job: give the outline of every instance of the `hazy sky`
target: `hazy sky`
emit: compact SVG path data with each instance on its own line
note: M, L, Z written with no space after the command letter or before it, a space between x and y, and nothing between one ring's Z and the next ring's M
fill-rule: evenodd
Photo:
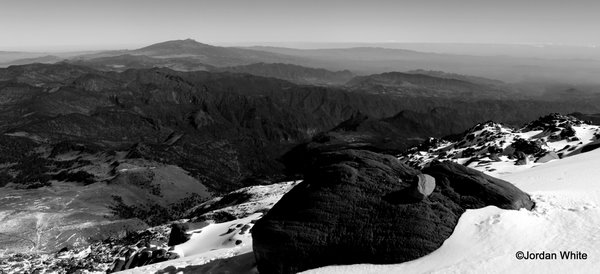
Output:
M392 0L307 0L299 1L277 0L170 0L0 0L0 50L56 50L121 48L130 48L166 40L190 38L206 43L289 42L398 42L519 43L552 43L578 45L600 45L599 29L600 25L600 0L416 0L412 1Z

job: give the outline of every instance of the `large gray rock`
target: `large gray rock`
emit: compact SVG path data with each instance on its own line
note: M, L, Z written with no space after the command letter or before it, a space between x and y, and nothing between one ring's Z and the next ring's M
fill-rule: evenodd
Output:
M546 163L552 160L560 159L559 155L555 152L553 151L549 151L542 156L538 158L535 162L538 163Z
M435 163L423 171L435 179L435 185L424 175L423 193L427 193L433 188L431 194L425 199L414 199L414 178L422 173L399 162L396 158L366 151L343 150L334 152L327 152L317 155L305 171L305 180L282 198L252 229L253 248L260 273L293 273L326 265L368 263L380 264L399 263L419 258L439 248L452 233L460 216L466 209L477 208L493 205L507 209L532 208L533 204L528 195L506 182L454 163Z
M412 194L415 199L421 200L429 196L434 190L436 185L435 182L435 178L429 175L425 174L419 174L415 177L412 188Z

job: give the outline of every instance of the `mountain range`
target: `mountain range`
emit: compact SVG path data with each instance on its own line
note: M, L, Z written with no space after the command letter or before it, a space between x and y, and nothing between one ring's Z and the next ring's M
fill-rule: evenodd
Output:
M453 73L501 80L505 82L534 84L539 88L551 83L566 83L572 85L580 85L584 84L598 86L600 82L596 81L594 75L600 71L600 63L594 59L570 58L549 58L529 57L521 55L483 55L479 54L467 55L463 50L460 54L424 52L396 48L366 47L315 49L299 49L257 46L251 47L221 47L204 44L191 39L162 42L138 49L126 50L101 51L90 53L77 52L54 54L63 59L76 60L85 60L103 57L114 57L124 55L141 55L154 58L177 59L184 63L194 62L198 65L222 67L244 65L256 63L284 63L316 68L322 68L335 71L349 70L358 75L378 74L393 71L406 72L420 69ZM49 55L48 53L30 53L5 52L0 62L7 66L14 60L28 58L37 58ZM192 68L194 66L173 66L183 70ZM23 64L22 60L13 64Z
M102 241L130 244L126 231L164 235L167 225L182 219L203 218L225 224L204 229L211 239L243 241L248 253L251 236L245 232L288 191L302 179L313 178L302 187L323 184L316 174L331 176L355 183L354 173L361 175L359 191L373 180L368 170L382 168L381 178L405 177L397 187L408 187L413 175L428 169L441 180L455 176L471 176L471 169L479 170L475 184L503 183L485 176L514 172L507 165L520 169L594 150L600 101L594 83L571 84L572 74L553 81L510 83L510 77L493 78L505 72L518 73L531 62L544 68L537 76L549 76L574 64L542 60L520 60L427 53L399 49L363 48L308 50L263 47L243 48L211 46L188 39L163 42L138 49L51 56L18 54L9 67L0 68L0 188L4 189L0 201L0 244L10 253L48 253L94 246L93 253L109 255ZM454 199L458 192L444 190L434 195L454 214L447 226L453 229L460 215L474 204ZM529 200L518 189L501 187L509 192L497 194L527 205ZM477 207L497 204L483 196L472 196ZM493 73L467 73L489 61ZM266 202L256 197L262 190L277 193ZM262 205L240 215L249 199ZM593 73L596 65L585 62L576 68ZM240 233L224 239L221 230ZM279 208L288 210L295 197ZM224 246L203 245L204 251ZM81 258L68 251L64 258ZM570 117L548 113L574 113ZM433 215L440 213L439 208L431 207ZM458 65L462 70L446 69ZM375 201L367 196L365 204ZM312 196L322 194L306 190ZM231 207L225 214L219 209ZM114 256L104 258L112 263Z

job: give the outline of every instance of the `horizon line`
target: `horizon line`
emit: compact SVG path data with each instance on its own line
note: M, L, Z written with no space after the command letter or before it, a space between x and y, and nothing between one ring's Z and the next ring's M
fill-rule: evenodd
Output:
M156 42L142 43L122 43L95 45L89 44L70 44L58 45L36 46L12 47L0 48L0 52L40 53L63 53L93 51L124 50L131 50L163 42L174 41L193 40L197 42L215 46L230 47L242 47L284 45L292 46L311 45L315 46L320 45L345 45L351 47L354 45L453 45L466 46L470 45L477 46L516 46L539 47L564 47L585 48L594 49L599 48L599 45L591 44L586 45L580 44L555 43L549 42L528 42L510 43L504 42L500 43L488 42L441 42L401 41L378 41L374 42L356 41L202 41L192 38L164 40Z

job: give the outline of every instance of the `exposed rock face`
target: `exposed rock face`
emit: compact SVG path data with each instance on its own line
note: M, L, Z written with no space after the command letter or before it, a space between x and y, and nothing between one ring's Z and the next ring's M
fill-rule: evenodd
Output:
M532 208L533 204L528 195L507 182L487 176L480 172L450 162L436 163L423 171L435 179L434 185L428 176L421 175L423 192L427 193L433 188L433 192L425 199L414 199L414 179L421 173L405 165L393 157L360 150L343 150L332 152L325 152L316 156L305 171L305 180L282 198L252 229L253 245L259 272L264 273L293 273L326 265L368 263L400 263L421 257L437 249L451 234L461 214L467 209L493 205L507 209Z
M107 273L112 273L147 265L161 262L178 258L180 256L175 253L170 252L162 248L152 247L146 247L141 249L129 248L125 248L118 253L120 257L115 260L112 265L107 271Z

